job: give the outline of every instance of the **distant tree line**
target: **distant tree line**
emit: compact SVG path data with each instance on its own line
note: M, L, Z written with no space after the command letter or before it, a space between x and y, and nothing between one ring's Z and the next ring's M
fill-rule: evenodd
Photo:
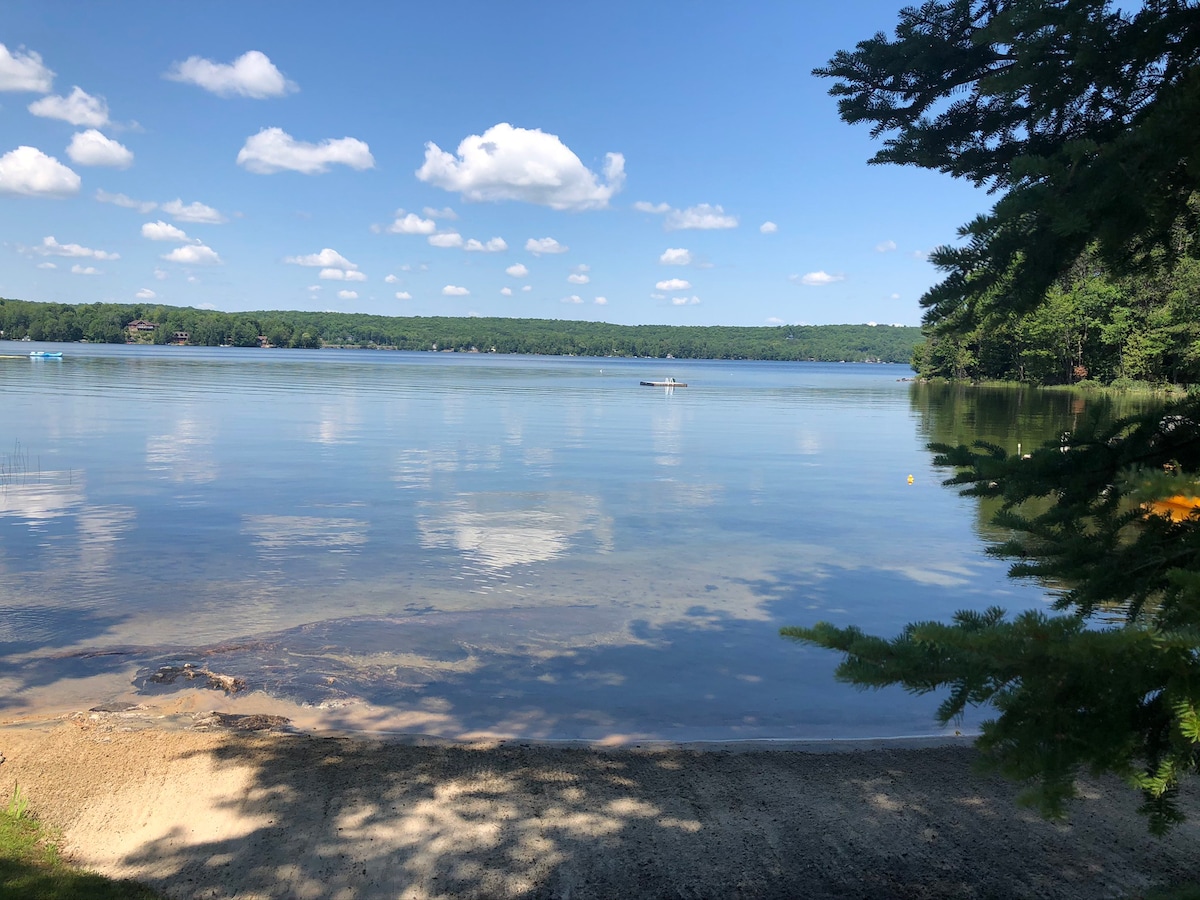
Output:
M922 332L916 327L853 325L745 327L715 326L619 325L580 321L506 318L398 317L326 312L276 311L229 313L185 307L139 304L59 304L0 299L0 327L6 339L77 342L124 343L131 339L127 325L140 318L159 326L140 338L165 345L178 332L187 332L189 344L212 346L258 346L262 337L273 347L312 348L331 346L427 351L487 352L562 355L711 359L801 360L909 363Z

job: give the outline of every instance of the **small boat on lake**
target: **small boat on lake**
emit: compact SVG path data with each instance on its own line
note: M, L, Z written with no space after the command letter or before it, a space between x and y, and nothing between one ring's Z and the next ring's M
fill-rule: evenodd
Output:
M664 381L641 381L640 386L668 387L688 387L687 383L678 382L673 378L669 378Z
M29 358L40 358L61 359L64 354L60 351L29 351Z

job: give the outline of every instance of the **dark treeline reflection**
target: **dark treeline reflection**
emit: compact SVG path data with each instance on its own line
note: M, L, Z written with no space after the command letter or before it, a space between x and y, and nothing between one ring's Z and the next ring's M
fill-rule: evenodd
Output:
M1057 444L1065 433L1072 432L1094 415L1106 420L1138 414L1164 402L1151 396L1114 393L1094 394L1016 386L991 387L949 382L913 383L910 393L910 403L921 439L927 444L970 444L980 441L996 444L1010 453L1028 453L1049 441ZM991 525L992 519L1000 505L998 499L975 499L977 515L976 530L985 541L994 542L1006 539L1008 533Z

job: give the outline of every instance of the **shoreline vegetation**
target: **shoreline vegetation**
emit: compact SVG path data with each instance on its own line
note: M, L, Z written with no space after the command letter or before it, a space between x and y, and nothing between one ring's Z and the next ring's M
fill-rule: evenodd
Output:
M630 326L588 321L487 317L412 317L323 312L286 311L226 312L148 304L80 304L44 303L0 298L0 334L4 339L61 342L176 344L317 349L321 347L607 357L909 363L922 337L920 327L880 325L783 325L758 327L659 325Z
M1090 381L1116 385L1200 383L1200 326L1195 313L1195 299L1200 291L1200 259L1184 256L1152 277L1139 273L1118 275L1105 266L1093 246L1064 271L1032 309L1018 311L1010 308L1007 291L997 291L973 305L947 314L927 311L923 342L915 350L911 365L923 376L941 376L982 381L1005 380L1067 385ZM1188 244L1194 239L1180 235L1179 242ZM1200 210L1200 196L1191 202Z
M1164 400L1181 399L1193 393L1196 389L1192 385L1129 380L1123 380L1106 383L1087 379L1068 384L1045 384L1026 381L991 379L974 380L969 378L957 378L938 376L917 376L907 379L924 384L978 388L993 390L1037 390L1052 393L1087 396L1102 396L1117 395L1160 398Z
M14 788L8 808L0 808L0 897L39 898L43 900L165 900L166 896L136 882L124 879L114 879L76 867L62 856L58 832L31 814L18 787Z

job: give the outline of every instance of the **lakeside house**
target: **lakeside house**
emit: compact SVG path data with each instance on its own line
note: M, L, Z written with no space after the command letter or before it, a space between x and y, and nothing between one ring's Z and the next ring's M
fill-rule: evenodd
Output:
M159 327L158 324L149 322L140 318L131 322L126 326L126 330L132 335L140 333L152 333Z

